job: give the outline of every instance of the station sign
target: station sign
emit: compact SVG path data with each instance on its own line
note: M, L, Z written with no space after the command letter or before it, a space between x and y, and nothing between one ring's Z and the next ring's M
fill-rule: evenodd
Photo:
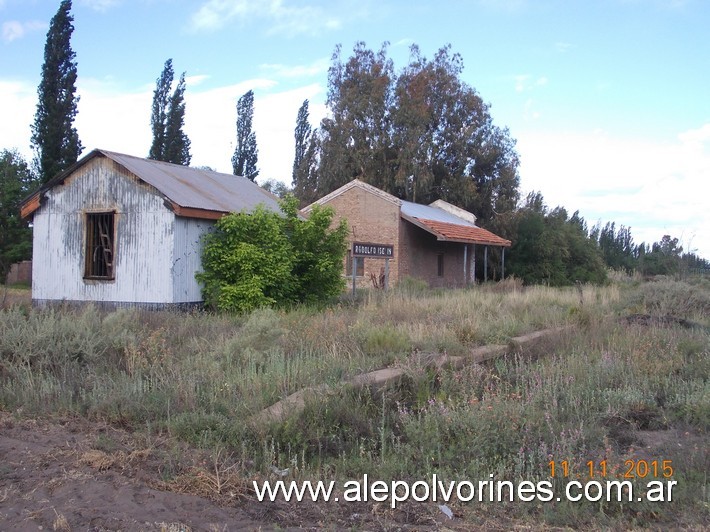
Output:
M368 257L389 259L393 258L393 245L370 243L354 242L352 246L352 253L353 257Z

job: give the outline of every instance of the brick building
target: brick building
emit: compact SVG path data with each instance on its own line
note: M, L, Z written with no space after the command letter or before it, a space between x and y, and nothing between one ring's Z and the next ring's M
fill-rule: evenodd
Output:
M501 247L502 251L501 271L504 271L505 248L510 247L511 242L475 225L476 218L473 214L439 199L428 206L401 200L377 188L358 180L353 180L302 210L306 215L315 204L332 207L335 211L334 223L338 223L340 219L346 219L350 229L349 247L350 251L345 264L345 275L352 275L352 242L359 242L393 246L393 256L389 264L389 281L392 286L401 278L410 277L426 280L431 287L451 287L464 286L473 281L482 268L487 279L487 255L489 246ZM384 269L384 258L359 258L356 273L359 286L370 286L372 273L378 278ZM483 246L483 264L476 264L476 258L480 251L477 246Z

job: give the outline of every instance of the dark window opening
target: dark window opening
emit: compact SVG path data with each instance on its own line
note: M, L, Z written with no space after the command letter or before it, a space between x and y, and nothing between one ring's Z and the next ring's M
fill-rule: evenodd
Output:
M357 263L356 276L364 276L364 257L357 257ZM346 276L352 276L352 269L353 257L351 251L347 256L346 261Z
M115 212L105 212L103 213L87 213L86 218L86 234L85 267L84 277L94 279L114 279L115 231Z
M443 277L444 275L444 255L442 254L438 254L437 257L437 273L438 277Z

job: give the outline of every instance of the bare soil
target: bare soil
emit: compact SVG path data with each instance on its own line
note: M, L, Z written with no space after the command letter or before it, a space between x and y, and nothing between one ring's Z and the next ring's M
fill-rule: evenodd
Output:
M435 504L411 503L392 511L386 504L355 503L339 504L313 503L259 502L251 488L251 481L225 472L219 479L208 457L192 448L170 449L167 440L158 438L150 441L107 425L74 418L53 420L19 419L6 412L0 412L0 530L150 530L175 531L364 529L369 530L465 530L469 528L462 519L449 520ZM179 456L180 464L172 463L169 453Z

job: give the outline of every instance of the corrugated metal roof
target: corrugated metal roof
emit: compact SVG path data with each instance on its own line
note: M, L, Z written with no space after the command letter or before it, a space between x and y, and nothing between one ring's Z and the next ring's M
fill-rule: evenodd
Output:
M238 212L252 209L260 203L273 210L279 210L278 199L255 183L243 177L136 157L104 150L97 150L103 154L123 166L142 180L154 187L173 202L182 207L222 212Z
M407 216L420 219L424 219L471 227L476 227L474 224L442 209L427 205L423 205L406 201L402 201L401 209L401 213Z
M104 150L95 149L64 171L53 178L22 202L21 213L23 218L28 217L39 208L42 195L48 190L62 183L79 168L94 158L102 156L109 158L163 194L175 210L176 214L187 217L218 219L223 213L250 211L260 204L271 210L280 211L278 198L255 183L243 177L152 160Z

